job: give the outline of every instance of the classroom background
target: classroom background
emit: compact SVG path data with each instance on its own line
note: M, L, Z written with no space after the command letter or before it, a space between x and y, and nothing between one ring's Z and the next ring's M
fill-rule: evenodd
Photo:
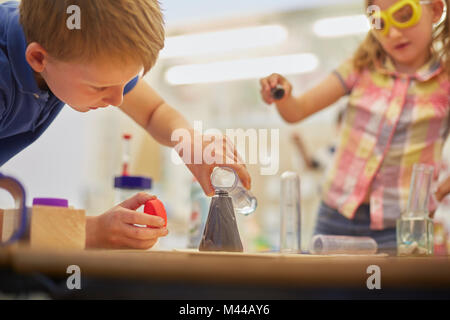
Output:
M286 124L273 107L265 105L260 97L259 78L262 70L268 75L273 72L283 73L282 69L287 58L300 58L297 69L286 75L293 85L295 95L303 92L314 85L352 54L368 30L362 0L276 0L209 1L205 0L160 0L166 23L166 45L155 67L145 76L145 80L172 106L179 110L191 123L202 120L203 128L234 129L280 129L279 169L275 175L260 175L260 164L248 164L252 180L252 191L258 200L258 208L249 216L237 215L239 230L245 251L276 250L279 245L280 197L280 175L287 170L299 172L301 178L302 214L302 246L307 246L313 230L320 197L320 188L336 142L338 113L347 105L345 97L332 106L297 124ZM190 193L193 177L184 165L175 165L171 159L171 150L160 146L130 119L116 108L109 108L83 114L66 107L40 139L1 168L2 173L17 177L26 187L29 205L33 197L52 197L69 199L70 205L86 210L88 215L101 214L116 204L113 178L121 173L123 147L122 134L132 133L130 173L148 176L153 180L152 193L162 199L167 209L170 235L160 240L155 249L184 248L187 243L191 204ZM294 134L300 136L310 157L320 164L319 169L309 168L292 139ZM436 214L436 219L442 221L450 231L449 201L445 200ZM8 195L0 192L0 208L14 205ZM251 70L239 69L239 62L242 58L255 67ZM450 164L450 151L447 142L443 153L445 163ZM182 67L194 64L197 68L187 74ZM227 72L219 72L222 62L227 62ZM199 43L192 35L202 34ZM264 35L248 34L249 29ZM233 31L229 35L221 31ZM279 59L273 64L270 59Z

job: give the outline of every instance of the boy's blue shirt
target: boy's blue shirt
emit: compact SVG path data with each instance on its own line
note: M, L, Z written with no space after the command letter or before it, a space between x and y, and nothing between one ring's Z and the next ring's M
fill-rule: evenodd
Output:
M15 155L39 138L62 109L65 104L49 91L44 91L39 88L35 80L33 71L25 59L25 52L27 45L23 29L19 21L18 1L10 1L0 5L0 167ZM138 81L138 76L126 85L124 94L133 89Z

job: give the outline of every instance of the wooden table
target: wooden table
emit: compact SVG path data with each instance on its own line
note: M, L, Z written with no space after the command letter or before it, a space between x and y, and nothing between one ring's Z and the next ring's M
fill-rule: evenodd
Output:
M238 299L251 299L265 297L270 299L301 298L319 298L337 295L336 297L362 298L375 296L383 298L400 298L418 295L428 297L450 297L450 257L398 257L383 255L361 256L338 256L286 255L271 253L251 254L239 253L199 252L183 250L159 251L38 251L25 248L0 249L0 267L18 276L25 276L35 272L64 281L70 274L66 273L68 266L75 265L80 266L82 279L101 281L104 286L110 284L111 290L119 290L129 285L143 291L146 288L165 288L165 295L148 294L149 298L201 299L208 298L228 298L227 294ZM370 265L379 266L381 274L381 290L368 290L367 281L373 272L367 273ZM89 299L88 285L78 293ZM170 288L177 291L171 296ZM148 297L142 295L128 297ZM104 297L110 297L106 291Z

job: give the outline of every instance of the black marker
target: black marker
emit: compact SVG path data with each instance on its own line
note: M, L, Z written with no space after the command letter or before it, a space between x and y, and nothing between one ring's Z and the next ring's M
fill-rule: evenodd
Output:
M279 100L283 98L285 93L285 92L284 88L280 85L277 85L277 86L271 89L271 94L272 96L275 100Z

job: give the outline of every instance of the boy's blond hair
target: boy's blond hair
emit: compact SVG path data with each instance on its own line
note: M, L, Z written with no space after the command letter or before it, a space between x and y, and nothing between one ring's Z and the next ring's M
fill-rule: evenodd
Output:
M386 53L371 31L369 31L366 37L357 50L353 58L354 66L359 70L366 68L373 69L377 61L383 61L386 56ZM440 58L447 73L450 77L450 61L449 57L450 53L450 15L448 11L445 19L433 32L432 48L434 52ZM373 0L366 0L366 8L373 4ZM441 0L446 4L448 9L450 9L450 0Z
M112 62L131 62L141 63L146 74L156 62L159 52L164 47L164 24L158 0L22 0L20 4L20 20L28 43L37 42L48 52L51 57L62 61L91 62L95 60L107 59ZM72 5L79 6L81 19L80 29L69 29L66 24L71 15L67 10Z

